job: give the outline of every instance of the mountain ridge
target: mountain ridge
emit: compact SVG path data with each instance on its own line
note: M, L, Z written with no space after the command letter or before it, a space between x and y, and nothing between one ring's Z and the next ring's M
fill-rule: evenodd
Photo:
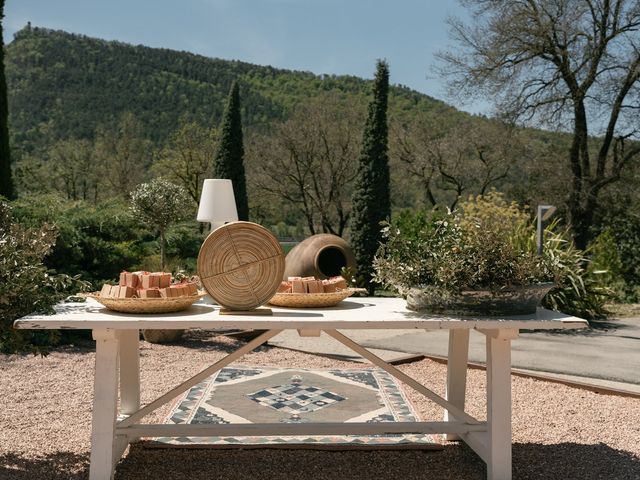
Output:
M28 151L35 146L43 147L53 140L66 137L91 138L99 124L115 122L122 113L132 110L141 120L150 139L157 144L162 143L174 129L181 114L202 124L218 124L229 87L234 79L238 79L242 87L243 119L246 127L263 127L271 121L284 119L295 105L329 90L344 96L354 95L366 101L370 88L371 80L349 75L330 75L258 65L243 61L212 58L191 52L137 45L29 25L14 34L14 40L7 45L6 64L10 117L14 143L18 149ZM391 89L390 108L392 113L403 115L416 108L451 114L467 115L442 101L402 85L394 85Z

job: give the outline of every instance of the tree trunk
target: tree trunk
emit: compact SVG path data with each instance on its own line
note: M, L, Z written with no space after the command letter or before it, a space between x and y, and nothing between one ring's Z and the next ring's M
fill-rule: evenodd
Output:
M588 134L586 112L582 100L577 100L574 109L575 114L573 139L569 154L570 165L573 178L571 184L568 201L569 222L576 248L585 249L590 239L590 232L593 220L593 210L596 206L597 200L589 195L590 167L588 145Z
M165 233L164 231L160 231L160 246L161 266L161 270L164 271L166 263L166 244Z

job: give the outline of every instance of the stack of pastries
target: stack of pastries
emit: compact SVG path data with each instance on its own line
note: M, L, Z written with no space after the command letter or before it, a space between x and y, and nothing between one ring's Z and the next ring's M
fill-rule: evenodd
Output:
M346 289L347 285L346 280L341 276L337 276L326 279L318 279L312 276L310 277L288 277L288 281L282 281L278 289L277 293L332 293L337 291Z
M160 272L149 272L145 271L129 272L124 271L120 273L119 281L118 285L114 285L104 284L99 295L104 298L171 298L195 295L199 292L196 283L191 281L172 282L172 277L170 273Z

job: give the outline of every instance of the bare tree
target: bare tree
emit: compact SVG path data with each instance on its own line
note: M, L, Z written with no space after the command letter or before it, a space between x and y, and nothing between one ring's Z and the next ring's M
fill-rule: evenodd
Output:
M439 56L442 62L439 72L451 79L451 89L457 94L482 96L489 95L501 112L523 121L564 129L565 125L571 125L572 141L567 159L572 175L567 202L570 221L577 246L584 248L590 239L590 228L599 205L598 196L604 188L620 180L624 169L640 152L640 143L629 141L637 138L637 111L640 107L638 83L640 76L640 2L632 0L463 0L463 4L472 10L472 24L466 24L457 19L450 20L452 36L456 44L456 50L441 52Z
M142 126L139 120L132 113L128 112L123 114L117 126L113 128L99 127L96 136L96 155L100 163L95 167L100 169L103 176L114 194L127 198L131 190L148 177L148 171L152 157L150 142L144 138Z
M69 200L88 200L96 203L98 199L100 181L95 166L94 147L87 139L67 139L56 142L51 148L49 155L50 178L56 189L64 192Z
M306 219L307 227L312 235L320 231L342 236L349 221L351 186L356 173L356 162L360 147L361 137L362 110L356 103L338 102L332 97L323 97L308 105L298 107L287 121L277 125L269 132L253 138L248 149L255 172L250 180L263 193L296 206Z
M468 194L483 194L508 176L513 165L519 160L523 150L518 130L494 120L459 118L444 119L423 115L408 124L393 123L391 130L391 155L393 160L402 170L419 181L423 190L425 203L429 205L446 204L453 209L461 197Z
M154 163L153 169L158 175L166 178L183 187L196 207L199 203L203 180L213 172L214 156L216 152L218 138L216 129L209 129L183 119L165 147L159 152L158 157Z

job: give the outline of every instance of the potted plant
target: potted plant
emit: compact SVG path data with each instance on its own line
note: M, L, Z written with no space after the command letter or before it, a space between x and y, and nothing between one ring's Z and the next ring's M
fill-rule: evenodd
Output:
M533 241L535 229L528 215L515 204L506 202L500 194L494 192L461 203L455 212L437 210L412 216L406 213L383 229L384 241L377 254L374 263L377 281L397 289L407 300L407 308L437 313L449 313L467 315L512 315L534 312L545 294L552 289L561 272L548 258L536 254Z

